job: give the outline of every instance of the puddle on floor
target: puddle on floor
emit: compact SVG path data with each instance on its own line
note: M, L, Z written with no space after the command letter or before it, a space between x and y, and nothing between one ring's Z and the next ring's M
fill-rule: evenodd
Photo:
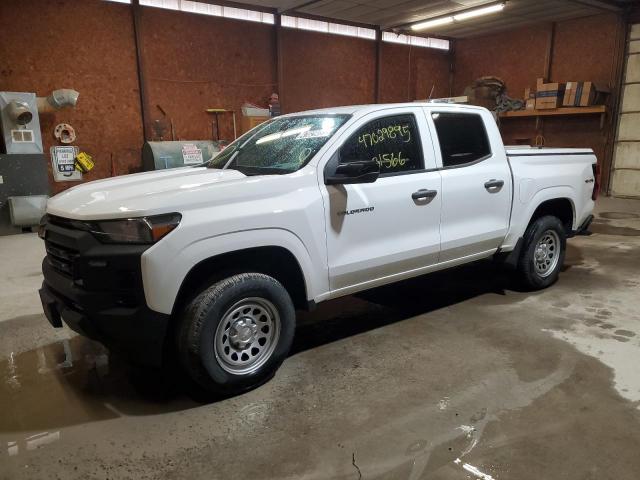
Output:
M633 402L640 402L640 364L629 359L640 357L640 344L636 341L631 341L628 334L636 335L632 332L624 329L625 335L618 334L611 329L616 328L613 324L609 329L604 329L603 325L589 325L588 322L582 323L577 322L571 329L563 331L544 329L556 338L567 342L583 353L596 358L613 370L614 374L614 386L621 396ZM636 320L636 326L640 325L640 320Z
M598 214L598 217L610 220L623 220L636 219L640 219L640 214L635 213L631 212L602 212Z
M605 223L598 221L594 221L591 225L589 229L593 233L606 235L627 236L640 236L640 230L628 227L624 227L616 226Z
M54 430L62 427L110 419L125 415L147 415L182 409L197 404L169 389L153 391L135 376L136 372L122 359L111 356L101 345L80 337L74 337L21 353L11 354L0 362L0 415L0 432ZM155 381L152 372L144 372L149 384ZM158 373L157 381L161 382L164 377Z
M640 357L640 313L637 309L640 278L638 267L638 244L636 240L623 240L602 236L573 241L579 245L588 242L590 247L580 249L580 258L575 255L576 247L568 243L567 263L573 266L574 281L572 290L567 292L561 300L554 305L562 314L575 321L567 328L554 328L543 330L570 344L582 353L596 358L611 369L614 374L614 386L621 396L633 402L640 402L640 363L630 360ZM596 233L611 232L604 235L626 235L619 230L624 228L627 234L640 235L640 230L611 225L607 222L594 224ZM640 215L609 212L607 216L613 219L640 218ZM601 277L595 278L596 273Z

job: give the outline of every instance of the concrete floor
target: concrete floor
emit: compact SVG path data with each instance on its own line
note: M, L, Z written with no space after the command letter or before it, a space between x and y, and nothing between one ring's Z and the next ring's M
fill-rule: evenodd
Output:
M565 270L556 286L532 295L511 290L507 278L487 262L429 276L321 305L313 314L301 315L293 352L274 379L254 392L212 404L199 404L174 387L165 387L155 375L133 375L120 359L111 357L98 345L64 330L52 330L41 313L36 292L43 246L33 234L0 238L0 478L5 479L147 479L329 479L617 479L640 479L640 202L602 199L593 236L571 239Z

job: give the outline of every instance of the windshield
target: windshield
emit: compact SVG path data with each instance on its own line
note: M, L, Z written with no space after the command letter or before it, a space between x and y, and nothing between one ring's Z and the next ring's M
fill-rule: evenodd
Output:
M310 115L306 116L282 117L271 120L248 132L231 144L221 153L208 163L207 167L219 169L228 168L237 170L246 175L285 174L294 172L305 166L328 140L348 119L350 115Z

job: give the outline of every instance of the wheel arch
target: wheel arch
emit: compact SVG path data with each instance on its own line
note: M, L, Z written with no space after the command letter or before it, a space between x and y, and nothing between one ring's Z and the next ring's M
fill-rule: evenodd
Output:
M522 205L514 207L514 216L521 220L513 225L505 240L506 247L499 252L496 258L511 266L515 267L521 251L523 238L528 227L539 218L548 215L557 216L563 224L567 237L571 235L575 227L576 215L575 203L572 197L573 191L569 188L554 188L544 189L538 192L524 209Z
M306 300L317 300L328 288L328 279L326 262L313 262L313 258L323 258L324 252L318 249L316 244L307 245L291 231L278 228L246 230L206 237L191 243L185 243L192 235L177 236L158 243L143 253L141 261L144 291L147 304L152 310L167 314L175 314L179 290L184 290L187 277L192 270L203 262L215 271L215 259L221 260L223 255L235 255L238 265L245 260L240 252L254 252L262 248L279 248L288 252L284 258L281 252L278 258L295 259L294 265L302 272L302 276ZM268 256L268 251L262 252Z
M180 285L174 304L173 313L175 313L201 290L203 286L210 284L234 274L251 272L267 274L279 281L289 293L296 308L305 309L309 307L308 296L308 288L304 273L299 262L293 253L284 247L275 245L267 245L240 249L222 253L203 259L191 268Z
M544 216L549 215L559 218L563 225L567 235L571 234L574 224L576 215L574 202L569 197L558 197L542 201L535 209L530 216L529 220L526 225L525 229L538 219Z

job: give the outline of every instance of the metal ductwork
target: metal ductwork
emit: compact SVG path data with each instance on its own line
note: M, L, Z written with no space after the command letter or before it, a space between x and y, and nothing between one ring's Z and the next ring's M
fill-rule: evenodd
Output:
M19 92L0 92L0 149L0 153L15 154L43 154L39 117L37 113L37 102L35 93Z
M47 97L37 97L37 108L39 113L51 113L66 107L75 107L79 94L79 92L72 89L59 89L54 91Z
M9 118L19 125L25 126L31 122L33 118L33 114L31 111L27 102L18 100L12 100L7 106L7 113L9 116Z

